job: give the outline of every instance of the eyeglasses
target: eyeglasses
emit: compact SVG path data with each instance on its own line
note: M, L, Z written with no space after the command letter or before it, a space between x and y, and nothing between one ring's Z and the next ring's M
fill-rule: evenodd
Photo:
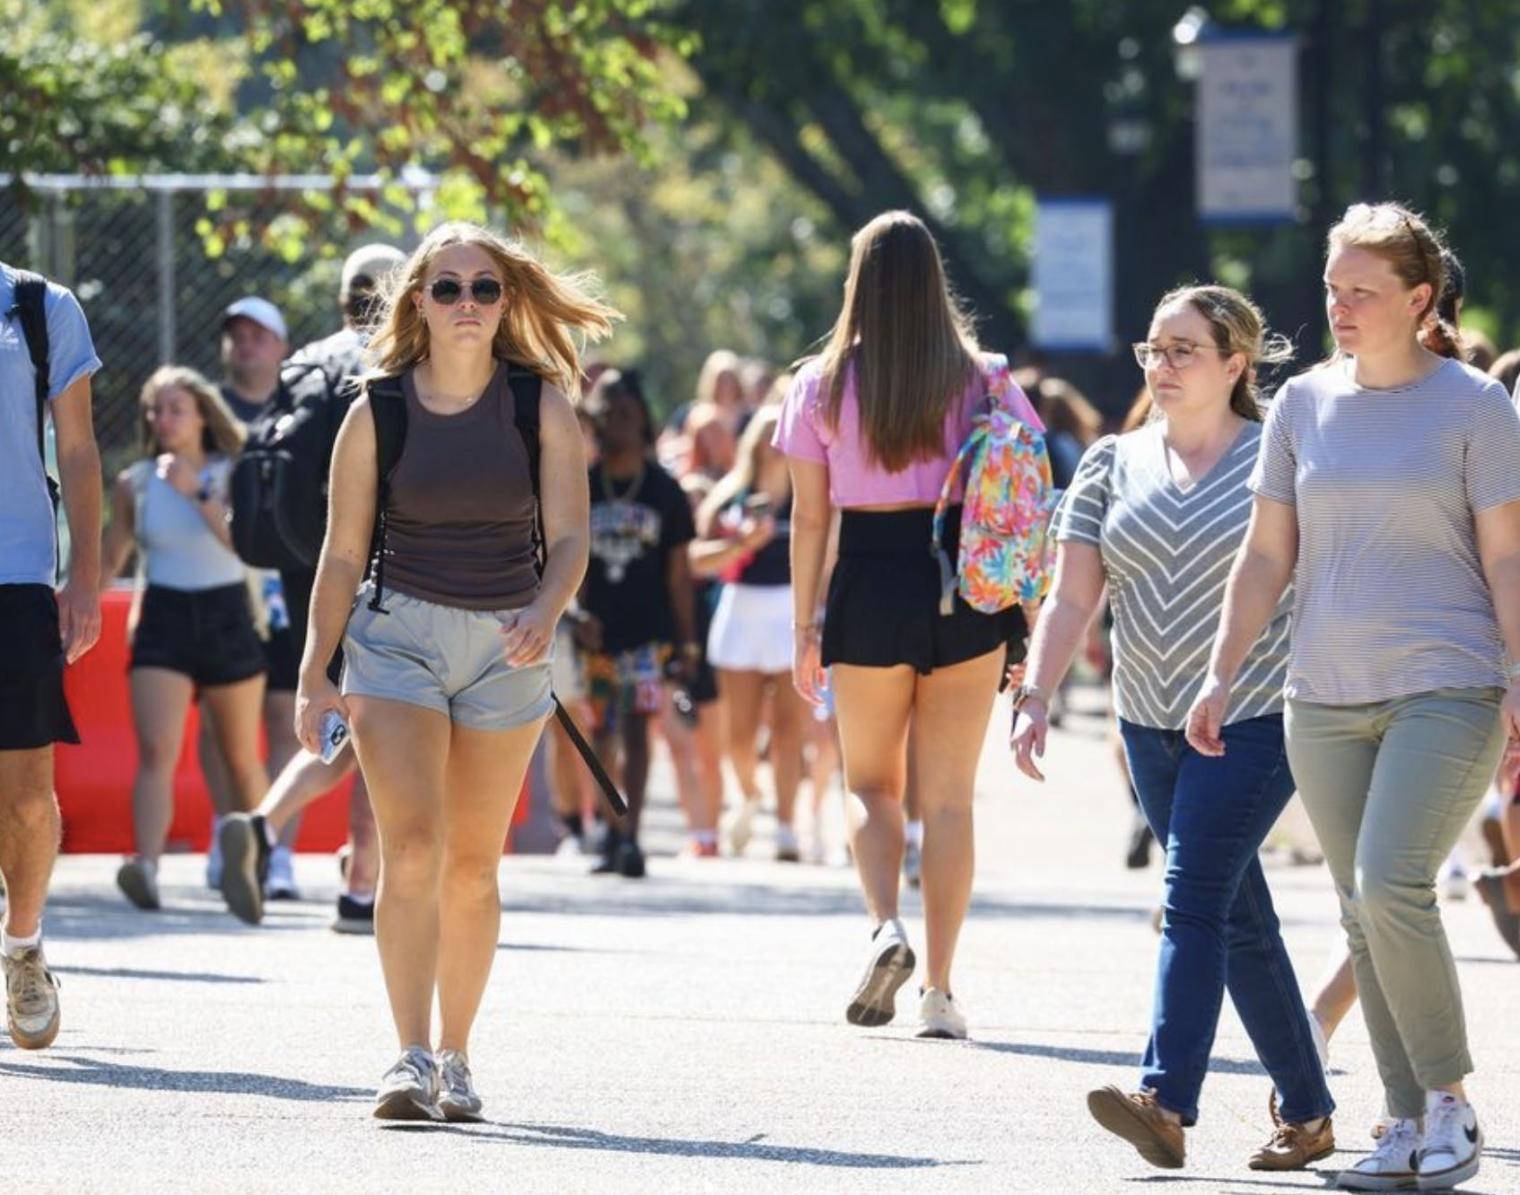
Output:
M1205 350L1220 352L1216 347L1184 341L1179 341L1165 347L1144 342L1137 342L1132 346L1136 362L1144 369L1158 367L1163 359L1175 370L1184 370L1196 360L1198 352Z
M501 300L504 288L501 282L494 278L482 277L471 281L468 288L471 298L480 306L492 306ZM445 277L436 279L428 289L433 300L442 306L450 306L458 302L466 291L464 285L457 279Z

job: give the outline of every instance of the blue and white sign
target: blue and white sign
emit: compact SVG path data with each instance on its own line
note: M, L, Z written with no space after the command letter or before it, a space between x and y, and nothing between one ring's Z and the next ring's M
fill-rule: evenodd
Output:
M1107 351L1112 345L1113 269L1113 208L1108 198L1040 198L1037 202L1033 262L1035 301L1032 337L1035 347L1060 351Z
M1199 44L1202 65L1198 88L1198 116L1196 124L1197 200L1200 217L1209 222L1271 223L1294 219L1299 189L1292 169L1297 155L1298 119L1297 42L1292 35L1225 35L1204 38Z

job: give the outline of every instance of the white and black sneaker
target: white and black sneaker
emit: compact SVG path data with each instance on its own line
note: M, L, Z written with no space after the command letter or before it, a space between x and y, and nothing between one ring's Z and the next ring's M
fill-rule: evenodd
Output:
M908 943L905 929L900 920L894 918L883 923L873 932L868 964L864 975L848 1007L846 1015L850 1023L867 1027L876 1027L889 1023L895 1015L895 994L911 977L916 964L915 956Z
M373 1115L376 1119L412 1121L442 1121L445 1117L439 1106L440 1084L438 1069L432 1054L424 1047L414 1045L406 1049L398 1060L385 1074L377 1094Z
M1476 1115L1470 1104L1448 1092L1427 1092L1423 1147L1418 1158L1418 1190L1423 1191L1448 1190L1474 1176L1479 1170L1483 1141Z
M1371 1153L1337 1175L1336 1186L1344 1190L1369 1191L1388 1191L1415 1190L1419 1188L1420 1155L1423 1144L1421 1130L1415 1119L1403 1118L1392 1122Z

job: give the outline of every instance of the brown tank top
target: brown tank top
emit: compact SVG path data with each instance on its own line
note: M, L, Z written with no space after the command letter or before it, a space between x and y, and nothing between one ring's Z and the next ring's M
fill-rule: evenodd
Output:
M387 589L441 605L472 610L497 610L525 606L539 591L533 553L534 498L527 451L514 423L514 401L505 366L500 363L483 393L471 407L450 416L431 412L418 400L412 370L401 378L407 409L407 428L402 453L390 477L385 582Z

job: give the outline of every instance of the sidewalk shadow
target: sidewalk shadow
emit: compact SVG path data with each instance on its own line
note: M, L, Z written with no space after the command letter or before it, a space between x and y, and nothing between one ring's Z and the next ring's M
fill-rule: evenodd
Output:
M196 899L177 904L177 893L165 891L168 906L158 911L142 911L129 906L121 899L104 895L59 894L51 897L46 908L50 941L116 941L145 937L216 933L257 933L302 930L330 921L331 914L325 907L306 913L287 906L256 928L241 923L219 903L204 899L205 893L195 890Z
M439 1126L434 1130L455 1131L481 1140L519 1145L650 1155L654 1156L785 1163L848 1169L905 1170L982 1165L977 1161L953 1161L919 1156L861 1153L817 1148L764 1144L764 1133L745 1141L731 1141L632 1136L562 1126L508 1123L490 1123L477 1127Z
M320 1102L368 1099L374 1094L370 1089L312 1084L303 1081L276 1076L227 1071L181 1071L100 1061L75 1055L49 1054L49 1064L33 1064L0 1059L0 1076L8 1075L33 1080L176 1093L253 1095L305 1102ZM66 1063L76 1069L65 1069L57 1063Z
M1129 1051L1092 1049L1000 1041L974 1041L967 1043L973 1048L1007 1054L1122 1068L1137 1068L1141 1062L1141 1054ZM1226 1058L1210 1058L1209 1072L1217 1073L1266 1077L1267 1073L1258 1061Z
M74 975L78 976L219 984L261 984L268 981L260 977L235 975L208 972L183 972L126 968L104 968L70 965L64 966L50 965L50 970L61 975Z
M1336 1178L1339 1172L1336 1168L1297 1172L1302 1180L1259 1178L1232 1178L1197 1175L1171 1174L1156 1174L1126 1177L1123 1182L1150 1185L1173 1183L1207 1184L1212 1188L1223 1190L1280 1189L1301 1190L1336 1189ZM1319 1187L1312 1186L1314 1179L1320 1183Z

